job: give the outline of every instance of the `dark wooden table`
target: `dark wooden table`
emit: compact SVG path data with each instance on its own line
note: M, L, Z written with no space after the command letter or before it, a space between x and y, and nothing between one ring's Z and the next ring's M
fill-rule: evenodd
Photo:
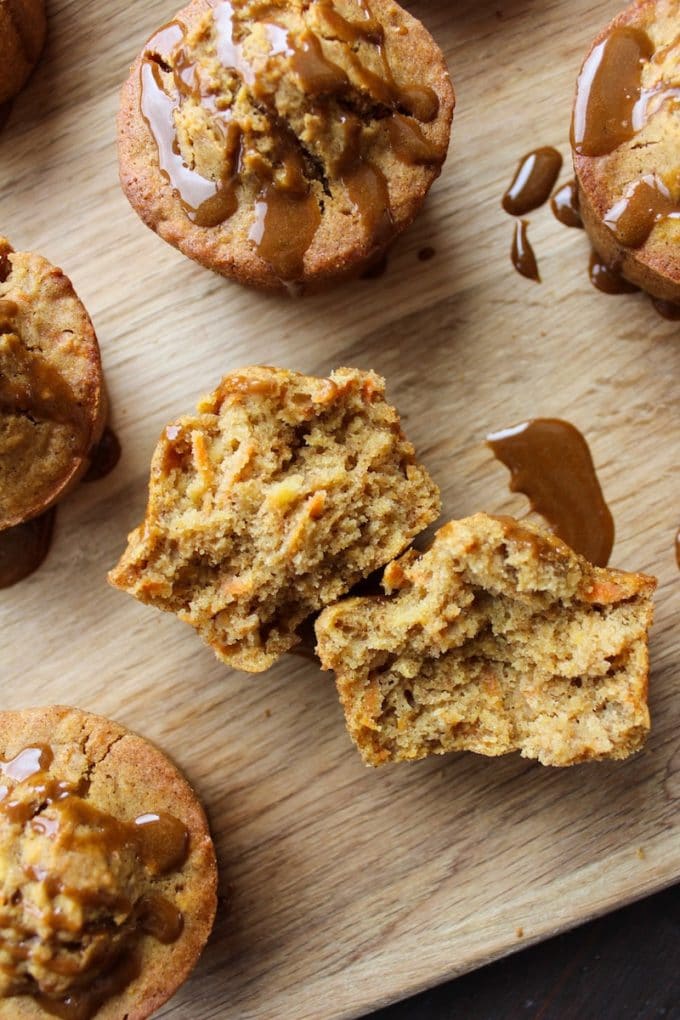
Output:
M678 1020L680 1016L680 884L584 926L373 1014L369 1020L569 1020Z

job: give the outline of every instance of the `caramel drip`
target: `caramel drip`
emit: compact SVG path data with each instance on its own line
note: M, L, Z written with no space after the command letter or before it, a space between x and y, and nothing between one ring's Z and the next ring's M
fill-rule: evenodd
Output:
M198 226L212 228L233 216L238 207L238 187L243 166L241 128L230 122L231 111L220 109L213 94L201 91L198 71L183 51L184 26L176 21L165 26L149 41L141 65L141 112L157 145L160 170L176 193L188 218ZM375 115L386 118L388 138L398 159L412 165L437 165L444 154L425 138L416 121L431 122L439 112L439 99L434 90L426 86L396 83L388 58L383 28L375 19L366 0L357 0L357 20L348 20L327 0L316 0L319 17L333 37L347 44L347 55L360 90L385 109ZM321 224L321 208L312 186L320 178L318 168L311 166L294 134L276 122L274 133L276 169L273 178L267 167L258 168L257 158L248 159L249 172L259 178L259 193L250 234L257 251L282 281L293 281L303 273L304 256ZM324 54L320 38L308 29L296 37L278 24L264 23L272 57L285 55L305 94L322 97L349 97L356 86L347 73ZM359 129L341 157L340 177L374 247L386 243L394 229L386 178L361 152L361 122L356 119ZM187 95L207 108L223 128L227 169L222 181L207 180L183 161L177 138L175 113ZM250 89L254 98L268 107L255 71L236 36L234 6L229 0L223 0L213 8L217 56ZM380 74L365 66L358 53L359 44L368 44L378 51ZM293 187L288 170L296 167ZM369 203L379 201L377 210Z
M551 198L551 209L556 219L566 227L583 228L578 191L575 180L571 180L556 191Z
M639 288L627 280L618 272L603 261L597 252L592 250L589 265L589 275L591 283L600 291L611 295L636 292Z
M436 251L434 247L430 246L426 246L418 251L417 256L419 261L428 261L436 255Z
M390 203L387 182L381 171L368 161L359 160L354 167L343 173L342 180L346 188L354 209L358 214L367 236L373 239L375 247L380 247L386 243L393 231L393 218Z
M310 95L319 95L337 93L341 93L349 87L349 81L343 69L325 57L318 37L309 31L302 34L299 39L299 46L294 48L290 63L293 72L298 76L303 90Z
M302 275L305 255L317 231L321 218L318 202L312 193L297 196L293 193L286 193L271 183L263 189L255 206L255 219L248 237L254 242L258 255L271 266L275 274L282 280L296 280Z
M527 232L528 222L521 219L515 226L511 251L511 260L516 270L522 275L539 283L540 277L534 251L528 239Z
M121 954L107 973L101 974L85 989L74 990L61 1000L51 998L39 994L34 996L36 1003L47 1013L65 1020L91 1020L106 1001L119 994L141 974L141 962L138 953L121 947Z
M627 26L620 26L613 29L602 42L595 46L585 62L578 79L571 133L572 146L580 156L599 156L608 154L635 135L634 110L641 97L641 80L643 63L651 58L655 48L644 31Z
M90 784L85 778L75 785L55 778L48 771L55 757L51 748L40 744L28 747L7 761L0 761L0 814L8 823L25 827L33 834L56 842L62 850L86 854L97 852L109 857L127 850L133 853L151 879L181 869L188 856L190 835L182 822L166 812L146 813L129 822L115 818L84 799ZM143 894L135 904L125 894L103 887L87 891L67 885L59 875L48 874L37 865L26 866L26 878L40 883L52 904L61 894L92 910L95 916L103 915L102 934L109 934L83 972L68 956L56 954L43 964L56 974L73 978L73 988L60 1000L36 991L35 999L47 1013L72 1020L89 1020L107 999L123 990L139 972L135 945L141 934L149 934L165 944L177 940L183 928L183 916L175 905L154 891ZM75 930L57 904L46 911L45 920L54 931L77 941L82 934L79 921ZM29 955L22 944L34 938L34 933L20 929L21 944L16 948L3 936L1 944L17 965ZM107 926L106 913L123 914L131 919L132 928ZM9 918L0 918L4 927L12 927Z
M634 183L625 196L613 205L604 218L604 223L610 229L621 244L630 248L638 248L645 244L656 224L663 220L671 218L676 219L680 218L680 205L674 201L668 189L662 180L655 175L645 175Z
M554 186L562 166L562 157L558 151L551 147L541 147L524 156L518 166L511 184L502 199L502 205L505 211L512 215L519 216L537 208L546 202Z
M57 508L53 507L44 513L26 522L0 532L0 589L8 588L28 577L38 569L44 561L49 551L53 534Z
M23 346L17 331L7 331L6 335L10 344L14 371L11 377L0 372L0 412L12 414L25 414L38 421L45 420L59 424L76 426L82 434L80 442L89 442L90 429L85 418L84 410L71 386L40 350L34 353ZM15 303L7 301L3 303L8 306Z
M89 454L90 465L83 479L84 482L92 482L100 480L107 476L118 464L121 454L121 447L119 439L111 427L107 426L99 442Z
M486 440L494 454L511 472L510 491L523 493L528 497L532 510L544 517L554 532L573 549L595 565L606 566L614 542L614 526L611 514L603 496L586 440L574 426L564 420L537 418L489 435Z
M12 109L12 99L0 104L0 131L2 131L9 119Z
M176 906L164 897L158 894L148 894L142 898L138 906L138 918L140 926L145 933L151 935L164 944L169 944L177 940L182 932L184 921L183 916Z
M680 321L680 304L675 303L655 298L651 298L651 304L659 315L671 321Z
M413 165L435 165L441 162L442 154L438 148L426 139L417 123L414 119L395 113L386 123L388 135L393 150L398 159L405 163Z
M680 87L670 86L662 82L649 89L641 88L640 95L633 108L632 115L632 124L635 134L643 129L650 119L666 105L671 105L675 108L680 101Z

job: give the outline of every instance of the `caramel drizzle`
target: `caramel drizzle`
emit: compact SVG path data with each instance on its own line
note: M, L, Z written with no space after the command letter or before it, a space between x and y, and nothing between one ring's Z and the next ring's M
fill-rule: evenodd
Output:
M525 219L515 223L511 253L511 260L517 272L529 279L540 282L540 276L534 251L529 241L527 231L528 223Z
M577 154L585 156L599 156L608 154L635 135L634 111L641 98L641 81L643 62L651 58L655 48L647 34L636 28L621 26L613 29L604 40L594 47L584 64L578 79L571 133L572 144Z
M7 822L59 843L64 850L78 850L86 854L89 847L103 848L107 855L130 849L152 879L181 869L189 854L189 834L183 823L166 812L143 813L131 822L122 821L98 809L84 799L89 783L84 780L75 785L57 779L48 773L55 756L49 745L37 744L25 748L8 761L0 761L0 814ZM131 932L111 933L111 943L107 951L97 954L86 972L73 972L74 987L64 998L54 998L35 989L35 1000L49 1013L71 1020L88 1020L108 998L122 991L139 972L136 947L139 934L149 934L165 944L175 941L183 930L183 917L177 907L153 890L133 904L123 895L100 889L86 894L83 890L66 886L59 876L43 872L36 866L28 866L27 879L41 883L50 902L63 894L95 909L126 913L134 920ZM28 958L34 932L26 930L22 942L16 947L0 934L0 946L17 964ZM77 938L80 932L70 930L62 912L55 906L46 918L53 929ZM61 975L71 973L64 970L67 962L55 955L45 965ZM0 925L11 927L11 919L0 916ZM24 990L19 974L17 984ZM88 983L86 987L79 986L85 979Z
M638 248L645 244L657 223L670 219L680 219L680 205L674 201L669 190L663 181L654 174L648 174L635 181L624 196L609 209L604 218L605 225L610 229L621 244L630 248Z
M502 205L505 211L512 215L519 216L538 208L546 202L555 184L562 165L562 157L558 151L551 147L540 147L524 156L518 166L510 186L502 198Z
M565 226L575 228L583 228L583 223L581 215L578 189L575 181L571 180L556 191L551 198L551 209L556 219Z
M51 546L56 516L56 507L52 507L40 515L13 527L0 531L0 589L9 588L23 580L36 571L44 561Z
M532 510L543 516L555 533L573 549L595 565L606 566L614 542L614 522L602 493L587 442L581 433L571 424L563 420L537 418L487 436L487 442L494 454L511 472L510 491L523 493L528 497Z
M199 227L216 227L233 215L238 207L238 187L242 166L242 140L239 128L230 122L231 111L217 109L213 96L201 93L195 66L185 59L181 46L186 28L177 20L165 26L149 40L141 65L141 112L156 143L161 171L177 194L186 216ZM334 8L330 0L316 0L321 17L336 38L348 44L348 59L360 85L374 102L384 108L385 130L397 158L412 165L437 165L444 153L425 138L416 121L434 121L440 108L437 94L427 86L399 86L395 80L388 59L383 28L374 18L366 0L356 0L358 21L349 21ZM249 236L258 253L284 282L302 276L304 257L321 222L321 209L311 186L314 177L297 140L289 131L277 129L284 179L263 179ZM373 249L386 243L394 226L386 177L361 152L361 120L348 113L347 144L338 159L338 173ZM178 145L174 116L186 95L205 105L224 128L228 173L220 182L208 180L184 162ZM316 97L348 94L353 86L344 70L325 57L318 37L308 29L295 39L280 25L264 24L271 46L270 56L286 55L305 92ZM233 3L223 0L214 7L218 57L259 99L257 76L235 36ZM351 47L363 40L378 49L381 75L370 71ZM167 93L162 71L172 71L173 93ZM283 233L293 223L297 229Z
M639 288L627 280L614 268L606 264L597 252L593 250L590 257L589 266L589 278L594 287L604 293L612 295L636 292Z

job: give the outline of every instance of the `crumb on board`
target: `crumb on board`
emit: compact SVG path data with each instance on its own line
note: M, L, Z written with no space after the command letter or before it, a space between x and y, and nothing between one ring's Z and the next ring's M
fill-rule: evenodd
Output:
M646 855L644 850L641 846L636 849L636 855L639 860L644 860Z
M522 926L518 926L515 931L516 937L519 939L524 937L524 930Z

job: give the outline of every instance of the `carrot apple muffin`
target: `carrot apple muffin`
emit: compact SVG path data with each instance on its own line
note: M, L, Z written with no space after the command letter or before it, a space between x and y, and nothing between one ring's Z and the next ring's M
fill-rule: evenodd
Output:
M187 781L157 748L117 724L73 708L53 707L0 713L0 1019L31 1020L55 1015L72 1020L86 1020L96 1014L98 1020L143 1020L162 1005L185 980L199 956L211 930L216 908L216 860L204 813Z
M144 222L185 254L221 274L258 287L273 288L340 278L376 257L413 219L446 157L455 97L442 53L422 24L391 0L193 0L147 42L123 88L119 125L120 172L124 192Z
M572 126L572 143L583 223L596 250L608 266L658 299L680 303L680 34L680 0L635 0L597 36L578 79Z
M423 467L416 462L413 447L404 437L396 410L384 400L384 380L372 372L342 367L325 380L271 367L249 367L226 375L215 392L200 401L196 414L180 418L164 430L152 460L146 520L129 536L128 548L108 578L113 585L190 623L223 661L242 670L261 672L300 641L297 629L306 617L346 593L355 583L399 554L439 513L439 491Z
M20 91L38 59L44 43L46 32L45 0L0 0L0 104L6 103Z
M652 619L651 595L657 582L651 577L593 566L558 539L528 524L480 514L441 527L428 552L410 551L384 569L384 596L345 599L325 609L316 622L317 650L323 667L334 671L350 734L368 766L460 750L495 756L516 750L547 765L569 765L589 759L624 758L641 747L649 728L647 631Z
M65 274L38 254L13 251L8 242L0 236L0 531L39 515L56 502L76 483L89 465L88 456L103 432L107 409L98 344L90 318Z

